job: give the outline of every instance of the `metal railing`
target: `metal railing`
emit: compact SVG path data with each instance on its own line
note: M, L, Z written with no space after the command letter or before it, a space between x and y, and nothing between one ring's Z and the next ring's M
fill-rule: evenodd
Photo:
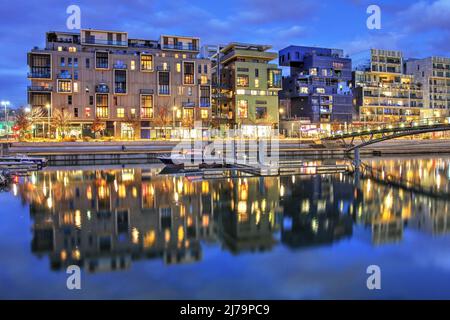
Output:
M407 121L403 122L387 124L366 124L362 127L358 127L353 129L335 133L329 136L323 138L325 139L331 139L329 140L351 137L367 135L371 135L387 133L401 131L407 131L434 128L432 127L449 126L450 128L450 117L434 117L430 118L426 118L418 120Z

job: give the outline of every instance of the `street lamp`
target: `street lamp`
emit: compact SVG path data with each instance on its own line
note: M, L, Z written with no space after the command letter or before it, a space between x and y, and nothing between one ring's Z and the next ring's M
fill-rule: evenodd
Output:
M8 131L8 117L7 108L10 104L10 102L8 101L1 101L1 105L4 106L5 119L4 120L5 127L6 133L6 138L8 141L9 136Z
M51 107L49 103L48 102L45 106L47 110L48 120L48 138L50 138L50 113Z
M172 108L173 112L173 131L175 131L176 121L176 111L179 109L175 106Z

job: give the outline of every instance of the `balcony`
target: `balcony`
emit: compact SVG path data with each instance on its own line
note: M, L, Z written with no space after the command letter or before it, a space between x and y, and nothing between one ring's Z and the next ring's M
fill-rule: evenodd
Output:
M82 38L82 44L98 45L107 46L120 46L124 47L128 46L128 41L108 40L103 39L87 38Z
M154 90L152 89L140 89L140 94L154 94Z
M51 86L28 86L28 91L31 92L49 92L53 91L53 87Z
M72 75L73 74L69 73L63 72L65 73L61 73L57 74L57 79L72 79Z
M28 78L43 79L51 79L51 72L49 71L47 72L29 72L28 74Z
M127 92L126 88L123 88L117 87L114 89L114 93L121 94L126 94Z
M170 71L170 66L166 66L162 65L160 66L156 66L156 70L159 71Z
M95 90L96 93L109 93L109 89L108 85L104 84L98 84L100 85L96 85Z
M163 49L173 50L190 51L199 51L199 47L193 44L186 44L180 43L178 44L163 44Z
M116 62L113 66L114 69L127 69L127 64L125 64L122 62Z
M185 108L193 108L195 107L195 103L193 102L188 101L186 102L182 102L182 107Z

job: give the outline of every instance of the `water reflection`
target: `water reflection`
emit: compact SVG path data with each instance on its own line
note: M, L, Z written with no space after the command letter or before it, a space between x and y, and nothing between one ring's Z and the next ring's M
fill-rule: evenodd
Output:
M330 175L302 175L283 177L249 177L202 180L187 176L162 176L158 174L161 168L121 168L104 170L52 170L40 172L24 179L14 190L14 194L29 204L33 226L32 252L37 255L48 255L52 269L58 270L72 264L77 264L92 272L128 269L136 259L159 259L168 264L192 263L202 260L202 245L217 244L234 254L269 251L279 244L292 249L328 245L352 236L355 224L366 227L367 241L375 245L402 241L404 228L413 228L421 232L436 234L448 233L450 226L448 199L437 199L381 184L369 179L355 180L354 176L344 174ZM370 165L389 170L396 168L410 177L418 177L426 183L439 181L442 188L448 188L449 162L434 160L406 160L402 162L373 160Z

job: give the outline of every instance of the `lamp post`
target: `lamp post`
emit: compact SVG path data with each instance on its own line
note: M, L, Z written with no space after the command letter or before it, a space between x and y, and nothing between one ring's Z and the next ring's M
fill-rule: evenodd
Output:
M47 103L45 106L47 110L48 120L48 128L47 135L49 139L50 137L50 112L51 108L50 104Z
M1 101L1 105L4 106L5 119L4 120L5 127L6 133L6 138L8 141L9 136L8 129L8 115L7 108L10 104L10 102L8 101Z
M175 106L172 108L173 112L173 130L175 133L176 119L176 111L179 109Z

